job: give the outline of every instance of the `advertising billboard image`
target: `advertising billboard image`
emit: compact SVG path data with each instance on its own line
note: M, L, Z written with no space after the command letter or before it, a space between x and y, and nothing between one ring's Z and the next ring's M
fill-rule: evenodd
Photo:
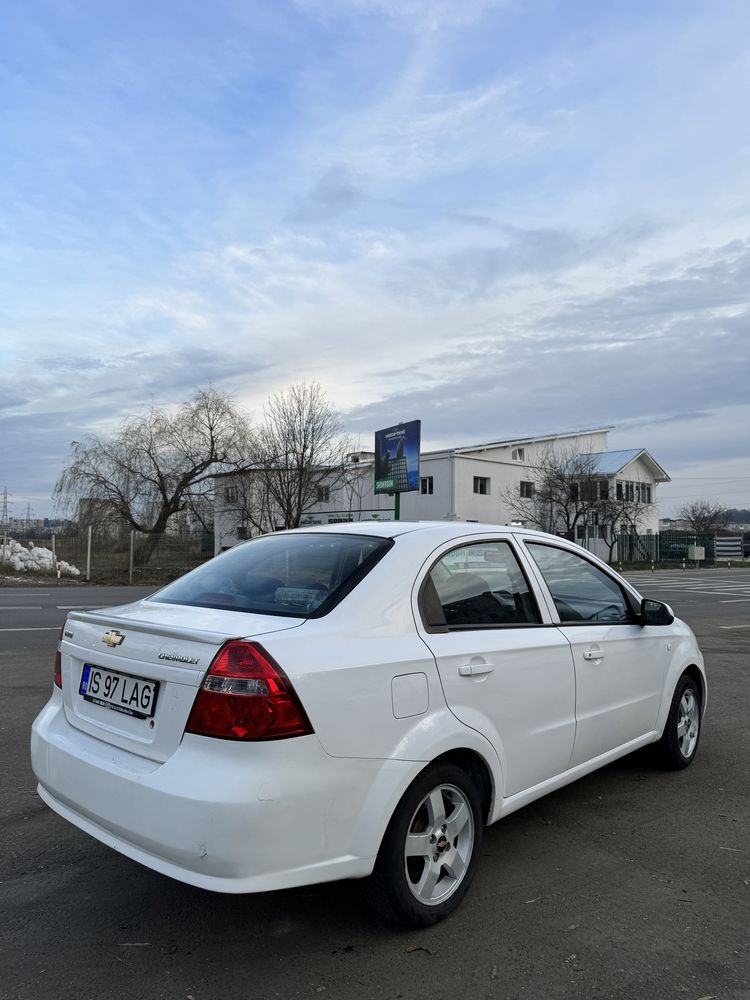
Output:
M419 465L421 421L414 420L376 431L375 436L375 457L374 494L410 492L419 489Z

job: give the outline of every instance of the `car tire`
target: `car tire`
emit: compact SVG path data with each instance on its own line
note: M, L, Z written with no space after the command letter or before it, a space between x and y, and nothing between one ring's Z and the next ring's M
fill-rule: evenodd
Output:
M701 702L699 689L695 681L687 675L683 675L676 686L662 737L657 745L657 751L660 761L664 767L675 770L687 767L693 760L697 751L701 729Z
M381 915L394 922L411 926L428 926L445 918L457 908L468 890L479 862L483 830L482 797L476 779L456 764L448 762L427 767L415 780L403 796L387 827L368 886L369 902Z

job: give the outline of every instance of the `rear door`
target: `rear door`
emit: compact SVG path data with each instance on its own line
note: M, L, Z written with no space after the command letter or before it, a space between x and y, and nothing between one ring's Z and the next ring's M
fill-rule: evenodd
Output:
M482 733L495 747L503 765L505 797L527 789L567 769L575 735L575 681L570 645L552 623L547 609L541 607L520 565L511 541L491 539L446 548L430 566L420 586L419 605L423 638L435 657L448 707L462 722Z

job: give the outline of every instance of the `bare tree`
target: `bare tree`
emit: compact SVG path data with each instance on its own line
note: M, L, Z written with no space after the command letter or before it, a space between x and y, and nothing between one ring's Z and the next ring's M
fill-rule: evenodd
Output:
M601 530L601 536L608 550L608 561L610 565L614 560L615 547L622 533L637 534L640 526L647 517L650 510L650 505L640 500L624 497L614 497L608 496L600 501L596 511L597 523Z
M244 537L241 531L259 534L265 534L275 530L278 520L273 499L269 487L270 478L260 467L255 467L242 474L225 478L220 481L224 490L223 509L238 530L238 537Z
M573 540L578 524L593 523L592 513L596 510L599 499L599 486L602 476L595 473L595 458L589 453L577 453L571 450L556 450L550 447L544 450L536 461L525 467L526 479L522 482L520 493L517 486L510 486L501 492L501 499L515 515L527 525L552 533L560 533Z
M372 480L373 468L371 464L363 465L353 462L346 468L342 483L343 505L350 520L361 520L363 499Z
M704 534L710 534L715 533L717 529L725 527L729 520L729 513L727 508L708 499L697 499L681 507L678 511L678 517L686 521L694 532Z
M247 420L230 395L212 389L198 391L173 414L153 406L145 415L127 418L109 440L92 434L72 444L70 459L55 487L55 498L59 506L71 509L86 501L98 506L123 525L146 534L139 553L145 561L149 558L172 517L189 509L198 516L206 517L206 496L212 489L214 475L218 472L247 467L251 436Z
M260 500L258 510L268 507L273 519L287 528L298 527L302 519L320 500L339 488L345 476L348 456L352 443L342 436L342 425L337 411L329 401L319 383L313 381L308 383L298 383L272 397L265 406L263 420L254 435L254 451L256 462L251 476L256 504Z
M633 490L633 495L611 495L614 484L597 471L597 462L594 455L587 452L579 453L572 450L558 450L548 447L535 462L526 466L526 479L522 482L520 491L516 485L502 491L501 498L514 514L526 524L548 532L562 534L574 541L577 528L595 525L608 550L608 559L612 561L618 538L623 532L636 532L651 507L641 499L641 491Z

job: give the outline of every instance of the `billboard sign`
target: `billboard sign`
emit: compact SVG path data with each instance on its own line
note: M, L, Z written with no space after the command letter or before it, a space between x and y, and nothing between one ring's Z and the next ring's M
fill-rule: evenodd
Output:
M415 420L376 431L375 436L375 461L374 494L395 494L419 490L419 466L421 421Z

